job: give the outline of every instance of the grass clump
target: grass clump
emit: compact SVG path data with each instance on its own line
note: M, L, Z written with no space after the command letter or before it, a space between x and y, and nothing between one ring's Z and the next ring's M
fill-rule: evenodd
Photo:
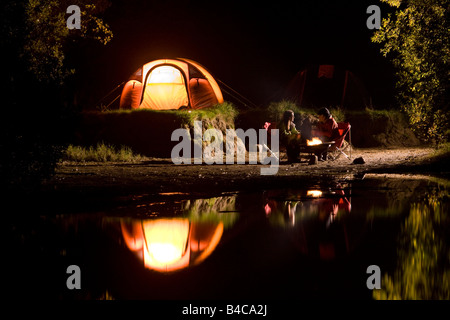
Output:
M218 119L223 121L231 126L234 126L234 121L238 114L238 111L232 103L226 101L210 107L201 109L192 109L184 108L186 109L160 110L144 109L128 110L120 110L106 111L103 113L118 114L125 114L123 115L141 113L150 114L154 114L155 118L165 117L172 118L183 126L193 127L195 121Z
M130 147L122 146L118 148L114 146L103 143L100 143L95 146L86 147L69 145L67 149L63 158L63 161L86 162L137 162L141 161L146 158L138 154L134 154Z
M378 109L368 108L366 107L365 109L355 110L349 110L345 111L346 116L347 115L353 116L364 115L369 115L373 120L380 119L399 119L404 117L405 115L402 111L398 110L388 109Z
M330 108L330 111L333 116L334 119L338 122L346 121L345 120L346 118L345 113L343 109L339 107L335 107L337 108Z
M234 225L238 221L239 214L236 210L236 196L225 196L221 197L217 197L206 199L196 199L184 201L183 208L185 213L189 218L191 222L202 223L212 223L214 224L223 223L225 229L226 229Z
M193 110L184 110L176 111L183 120L182 123L189 126L193 126L195 121L200 121L206 119L214 119L216 118L222 120L228 124L234 124L235 119L238 114L237 110L232 103L228 102L224 102L208 108Z
M302 118L313 117L317 117L317 113L320 108L307 108L298 106L294 101L286 100L275 102L271 102L266 110L267 115L271 121L281 121L283 117L283 113L287 110L291 110ZM345 117L344 111L339 107L330 107L328 108L336 121L344 121Z
M283 100L281 101L275 102L271 102L267 108L266 111L266 116L272 121L278 122L282 120L284 112L288 110L292 110L293 112L297 114L302 113L302 111L298 105L294 102L289 100Z
M450 159L450 142L448 142L446 143L441 144L429 155L428 159L436 161L441 160L449 161Z

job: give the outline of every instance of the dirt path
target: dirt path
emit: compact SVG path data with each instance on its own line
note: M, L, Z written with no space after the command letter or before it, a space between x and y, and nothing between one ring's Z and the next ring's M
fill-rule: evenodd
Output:
M136 164L120 163L64 163L59 166L56 175L44 185L52 190L67 191L80 193L121 194L178 192L190 193L201 192L214 192L244 190L253 190L257 188L266 188L296 185L300 183L316 183L320 180L326 181L332 178L341 179L352 179L369 172L390 172L407 171L423 163L423 159L434 150L430 148L397 148L393 149L353 149L351 158L363 157L365 164L354 164L343 156L334 161L320 162L315 165L310 165L306 162L289 164L285 161L281 161L276 175L261 176L261 168L268 167L260 164L228 165L193 165L174 165L170 159L161 159L151 158L146 161Z

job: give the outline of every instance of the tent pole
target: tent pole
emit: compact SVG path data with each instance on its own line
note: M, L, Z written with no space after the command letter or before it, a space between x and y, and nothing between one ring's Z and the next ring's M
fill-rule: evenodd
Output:
M350 146L350 160L352 157L352 150L351 135L351 129L350 127L349 134L349 138L350 142L349 140Z
M302 81L302 85L300 93L299 106L303 105L302 104L304 89L306 81L307 75L307 70L303 71L305 72L301 72L300 76ZM304 73L304 77L303 75Z
M342 110L343 108L344 100L345 98L347 85L348 79L348 72L350 71L346 70L345 79L344 85L342 98L341 100L341 104L340 106Z

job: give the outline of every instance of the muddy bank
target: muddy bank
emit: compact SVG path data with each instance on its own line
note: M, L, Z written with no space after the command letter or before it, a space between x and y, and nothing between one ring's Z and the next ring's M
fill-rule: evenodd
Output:
M183 125L181 120L175 115L162 114L154 118L154 113L132 112L130 113L109 113L86 114L81 122L83 130L78 132L78 140L88 144L100 141L131 146L135 150L149 156L145 160L138 163L86 163L64 162L59 165L54 176L43 184L37 200L42 204L55 206L59 203L70 203L74 207L93 208L107 204L112 204L118 199L128 199L138 195L158 196L165 193L200 194L220 194L224 192L242 192L271 189L301 187L332 184L338 181L349 181L363 178L365 173L421 173L448 176L447 159L441 159L437 162L429 162L426 157L433 152L432 148L412 146L418 143L414 136L405 133L406 124L398 118L392 117L388 120L381 116L376 119L369 119L370 115L360 115L350 120L352 124L352 145L376 144L376 148L353 147L350 160L342 156L336 161L319 162L315 165L309 165L307 161L288 165L286 156L282 153L277 173L273 175L262 175L261 169L270 166L259 164L214 164L187 164L175 165L170 157L171 150L179 141L171 141L170 137L173 131ZM222 132L233 125L222 119L211 119L202 123L202 131L214 127ZM249 123L239 115L234 125L247 129L259 123L260 117L249 117ZM359 157L364 159L364 164L353 164L352 160ZM364 124L364 119L371 121L371 125ZM409 146L394 146L405 144Z
M434 150L430 148L400 148L379 150L381 149L356 149L352 151L352 159L363 156L365 164L356 165L344 157L334 161L321 162L316 165L310 165L306 162L289 164L284 159L280 163L277 174L265 176L261 174L261 168L268 167L260 164L200 165L188 164L176 165L168 158L152 158L136 164L118 163L101 164L97 163L63 163L59 165L56 176L44 183L39 201L53 205L57 203L69 203L72 208L81 207L85 210L91 210L106 205L117 205L117 201L130 201L137 196L157 197L166 194L201 195L218 195L224 192L249 192L263 190L285 188L300 188L320 185L324 186L328 185L332 186L337 182L348 182L363 178L366 173L391 173L435 175L449 178L448 159L441 159L437 162L430 162L426 157Z

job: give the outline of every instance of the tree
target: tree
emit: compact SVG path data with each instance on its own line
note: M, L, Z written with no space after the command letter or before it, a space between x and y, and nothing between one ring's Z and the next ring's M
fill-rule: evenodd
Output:
M381 290L373 290L373 298L381 300L396 300L400 299L411 300L448 300L450 296L450 271L448 267L450 260L450 248L447 244L448 232L450 225L450 218L447 213L449 209L448 204L446 188L443 184L425 194L419 203L411 203L408 217L404 220L398 237L397 250L397 262L395 271L383 274Z
M93 39L105 45L112 39L112 33L104 22L96 16L103 11L109 6L109 2L102 0L93 1L91 0L78 0L80 1L66 0L62 1L58 0L29 0L25 6L25 32L24 55L27 61L29 69L36 76L38 80L46 83L53 82L58 82L62 84L68 75L73 74L74 70L65 66L65 44L76 39ZM67 17L66 10L69 5L78 5L81 9L81 30L69 30L66 25L66 21Z
M69 78L75 71L66 58L76 43L93 40L106 45L112 38L112 33L100 17L101 13L109 7L109 0L20 0L18 1L3 1L0 5L0 43L4 63L1 75L1 85L5 93L3 100L3 112L0 122L0 153L2 154L0 166L0 179L2 185L24 188L37 186L44 179L52 174L69 135L71 110L70 86L66 85ZM81 10L81 30L69 30L66 25L66 21L69 16L66 12L68 5L78 5Z
M398 100L402 108L408 116L413 129L422 140L439 144L445 141L449 131L449 106L448 89L450 81L449 63L450 59L449 34L449 2L445 0L380 0L394 8L394 14L390 13L382 22L381 28L372 37L373 42L382 44L381 52L385 57L389 56L397 70L396 74L397 78Z

